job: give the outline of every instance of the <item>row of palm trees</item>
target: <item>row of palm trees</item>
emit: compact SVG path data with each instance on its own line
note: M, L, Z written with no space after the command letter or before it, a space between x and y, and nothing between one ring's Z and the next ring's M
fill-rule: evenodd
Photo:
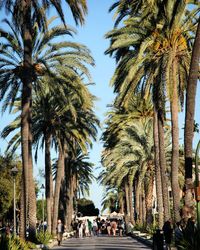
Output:
M110 46L105 52L116 59L116 68L111 81L116 96L112 111L108 113L108 117L102 139L104 143L104 150L102 154L102 162L105 168L99 177L101 182L109 189L119 189L124 192L126 213L134 224L133 209L133 202L135 210L135 220L140 223L147 222L148 226L152 221L152 209L153 187L154 179L156 184L159 228L161 228L164 221L168 220L171 215L169 203L169 194L168 190L169 182L167 173L169 173L173 200L173 217L176 222L180 220L180 188L179 181L180 169L178 112L183 108L185 91L187 91L185 137L185 206L183 211L187 211L183 216L187 218L194 213L194 201L191 190L193 186L192 173L192 142L194 130L194 121L195 85L198 79L199 45L199 9L196 1L187 1L173 0L127 1L122 0L114 2L109 11L115 10L116 19L114 29L106 34L106 38L110 40ZM190 69L191 55L193 55L194 70L192 62ZM194 44L195 33L196 39ZM170 120L168 115L170 112ZM134 192L134 200L132 196Z
M35 186L33 176L32 146L35 146L35 159L41 146L45 151L45 182L47 206L47 220L49 232L56 233L56 227L60 209L63 209L66 225L70 228L74 206L73 202L78 191L87 191L93 177L91 170L92 166L87 160L88 148L92 146L92 139L96 140L97 128L99 122L93 111L95 97L89 91L85 82L92 80L87 65L95 65L88 48L67 38L76 32L66 24L65 19L64 7L71 10L76 24L83 24L87 9L86 0L66 1L66 7L62 1L47 0L39 2L34 0L9 1L5 0L1 5L11 17L11 21L7 19L3 20L5 27L0 29L1 38L0 57L0 97L2 101L2 111L9 109L9 111L20 115L3 130L2 134L4 138L13 133L7 148L14 152L21 144L22 166L22 177L20 209L20 236L25 239L27 223L29 227L30 236L34 238L36 226L36 207ZM48 9L55 8L63 24L55 25L56 17L47 18ZM58 153L58 159L53 167L51 163L51 151L53 147Z

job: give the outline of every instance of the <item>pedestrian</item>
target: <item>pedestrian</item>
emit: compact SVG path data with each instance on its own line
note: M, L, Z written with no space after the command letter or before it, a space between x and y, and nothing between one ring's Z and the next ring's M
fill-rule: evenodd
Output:
M186 226L183 231L183 236L184 240L190 244L191 245L193 244L195 232L195 219L196 218L192 217L188 219Z
M166 246L166 250L171 250L171 244L173 232L172 225L172 220L170 219L166 221L163 226L163 230L165 241Z
M121 218L118 222L119 236L123 236L124 228L124 223L122 219Z
M90 233L89 232L89 227L88 220L86 220L85 223L85 236L88 237L89 237Z
M89 236L92 236L92 222L88 219L87 218L89 231Z
M74 221L72 221L72 225L71 223L75 237L78 238L78 220L74 219Z
M58 220L57 229L56 227L57 231L57 237L58 245L60 246L62 242L62 239L64 231L64 226L60 219Z
M180 244L183 239L183 230L181 226L181 222L177 222L176 225L174 232L175 234L175 246L176 246L178 250L180 249Z
M96 220L93 220L93 226L92 224L93 228L93 235L96 236L97 235L98 227Z
M111 234L111 226L110 221L111 220L107 219L106 224L108 236L112 235Z
M78 226L79 238L83 238L83 222L81 221L79 221Z
M115 220L114 219L111 223L111 228L113 236L117 236L116 235L117 224Z

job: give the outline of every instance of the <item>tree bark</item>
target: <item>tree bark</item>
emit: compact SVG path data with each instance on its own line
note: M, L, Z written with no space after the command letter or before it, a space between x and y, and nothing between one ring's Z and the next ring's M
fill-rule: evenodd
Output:
M60 145L59 150L59 155L57 167L57 171L55 187L54 196L53 213L52 233L54 235L56 235L56 228L58 217L59 201L60 197L60 193L61 185L64 175L64 152L62 147Z
M139 219L140 209L140 189L138 184L138 180L136 180L135 183L135 202L136 216L136 221L137 223Z
M163 213L163 195L162 191L161 174L159 158L159 146L158 127L158 121L157 112L155 108L154 109L154 120L153 124L154 128L154 152L155 152L154 156L155 172L156 190L156 195L158 214L158 223L159 229L162 229L164 223L163 218L164 220Z
M130 217L130 207L129 202L130 204L129 199L129 189L128 184L126 179L125 184L125 190L126 204L126 213L128 217L129 220Z
M22 81L23 86L22 87L22 96L21 129L21 138L22 160L22 185L23 185L22 189L25 194L22 194L22 198L24 201L21 200L21 205L24 207L20 213L20 218L21 222L20 227L20 237L24 239L26 238L26 226L27 222L28 215L27 217L28 207L28 184L29 176L28 172L29 164L29 124L30 104L32 92L32 37L31 33L32 29L31 22L31 0L24 0L22 3L24 17L23 18L24 22L23 24L22 31L24 47L24 56L23 61L24 69Z
M28 212L29 230L29 240L34 241L35 241L36 237L36 218L37 220L36 213L37 210L36 201L35 182L33 176L33 170L32 151L32 128L31 117L30 118L29 137L29 173L28 171L29 177L29 186L28 205ZM31 112L30 111L30 116L31 116Z
M73 179L74 179L72 175L71 169L68 169L68 172L66 176L65 174L66 182L66 205L65 218L65 222L67 230L69 231L71 230L71 226L73 211L73 206L74 194L74 190ZM70 166L67 167L70 168Z
M124 214L124 198L123 193L121 189L120 188L120 191L118 187L119 201L119 213Z
M47 208L47 229L49 233L51 233L52 223L52 205L53 195L52 197L53 191L53 182L52 175L51 156L50 152L51 140L51 136L48 134L46 134L45 137L45 192Z
M162 111L159 111L158 116L158 124L159 142L159 156L161 172L162 188L163 197L164 215L164 220L166 221L168 220L170 216L169 207L169 202L168 185L166 173L166 164L165 149L164 130L164 120L162 115Z
M145 200L146 200L145 196L144 187L144 183L142 186L142 225L145 226L146 226L146 207Z
M177 63L175 59L174 59L172 67L173 67L173 73L172 71L173 77L173 94L170 102L171 116L171 124L172 144L172 149L171 164L172 184L173 205L174 218L175 222L181 221L180 220L180 191L178 179L179 159L179 136L178 117L178 113L179 101L178 97L177 80L177 74L176 65Z
M153 197L153 193L154 177L153 171L151 168L150 172L151 170L150 177L148 183L145 197L146 211L146 222L147 226L151 226L151 225L153 221L152 211Z
M129 184L128 182L129 187L128 191L129 189L129 198L130 212L130 220L133 225L134 223L134 217L133 202L133 184L131 180L130 179L129 177Z
M184 197L185 205L188 209L189 208L191 207L194 212L194 204L192 192L193 185L192 174L192 156L194 128L194 124L195 104L196 94L197 82L199 74L199 70L200 50L200 19L198 25L197 29L196 36L193 48L191 61L189 74L187 86L186 97L186 108L185 123L184 140L185 162L185 199Z

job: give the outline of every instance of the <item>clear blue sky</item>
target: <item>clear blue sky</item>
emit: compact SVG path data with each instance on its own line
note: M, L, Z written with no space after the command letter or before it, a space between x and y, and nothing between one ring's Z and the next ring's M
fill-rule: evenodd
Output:
M96 113L100 120L102 124L105 118L105 114L107 110L106 105L112 103L114 96L112 90L109 86L110 80L114 71L115 63L114 59L104 55L104 51L106 50L109 45L109 41L105 40L104 37L105 33L112 29L113 25L113 13L109 15L108 10L109 8L114 1L112 0L88 0L89 13L86 19L86 23L84 27L77 27L78 35L76 35L73 40L84 44L91 50L92 55L95 59L96 67L91 69L91 73L94 81L96 85L95 85L90 88L91 92L100 99L96 102L96 108L95 106ZM102 145L99 140L101 135L101 131L99 131L98 139L90 153L90 157L91 161L95 164L95 167L100 167L100 160ZM99 208L101 207L102 187L99 187L97 183L93 183L91 187L91 193L90 198L94 201L95 205ZM4 114L0 122L0 130L12 120L12 119L8 114ZM41 152L38 162L37 167L35 164L35 175L38 179L38 173L37 169L44 167L44 157ZM200 95L199 85L198 87L196 115L196 122L200 123L199 99ZM182 144L183 134L183 130L182 130L184 122L184 112L180 116L180 139ZM3 153L7 143L0 138L0 143L1 153ZM67 22L71 25L75 27L75 25L70 17ZM200 137L199 135L195 135L195 146ZM98 175L99 170L95 170L95 175ZM20 153L20 149L18 152Z

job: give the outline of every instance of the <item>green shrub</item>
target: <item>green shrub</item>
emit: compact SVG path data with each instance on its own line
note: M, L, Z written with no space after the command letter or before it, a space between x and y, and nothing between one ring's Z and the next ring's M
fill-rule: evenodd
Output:
M0 249L5 250L27 250L29 249L27 243L23 240L17 237L13 237L3 236L0 241Z
M156 225L151 225L146 227L146 232L151 235L153 235L156 231L158 228L158 226Z
M28 241L27 243L28 249L35 249L36 248L36 244L32 242Z
M41 231L39 232L38 232L36 236L38 243L44 244L45 245L49 243L50 239L52 239L52 236L49 232L45 231L46 232Z
M183 236L183 240L180 243L178 247L180 248L178 249L185 250L199 250L200 248L200 230L197 230L197 229L193 232L188 232L187 235Z
M134 227L134 230L137 230L141 232L145 232L146 230L145 226L141 223L136 223Z

